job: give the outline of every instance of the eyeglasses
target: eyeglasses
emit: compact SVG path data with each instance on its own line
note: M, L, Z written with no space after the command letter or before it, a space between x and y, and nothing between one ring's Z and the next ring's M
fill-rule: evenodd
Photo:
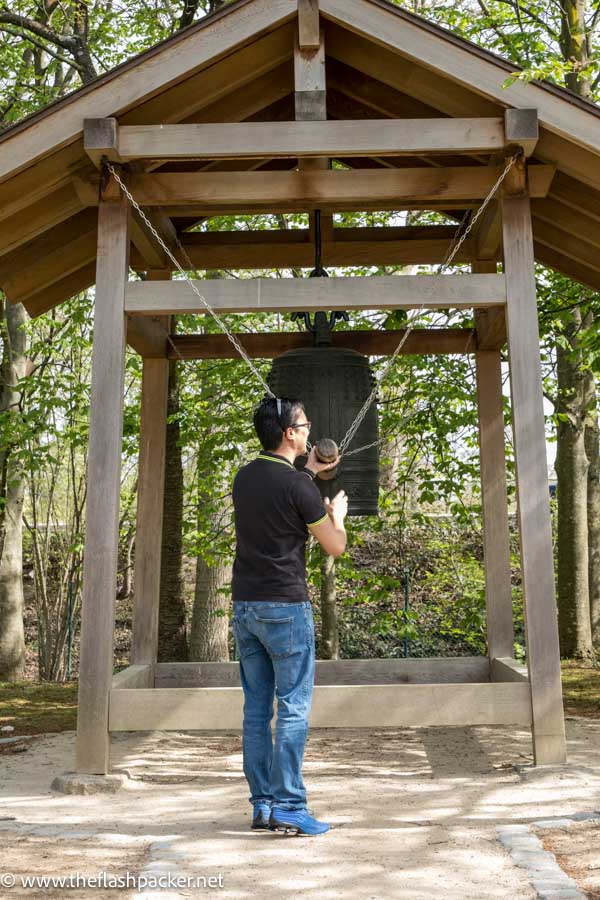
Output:
M307 422L294 424L290 426L288 426L294 429L302 427L306 427L308 432L310 432L312 423L309 421L305 421Z

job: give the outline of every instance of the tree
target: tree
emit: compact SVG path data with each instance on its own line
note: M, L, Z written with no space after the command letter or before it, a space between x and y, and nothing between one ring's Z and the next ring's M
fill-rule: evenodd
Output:
M21 383L25 375L26 359L26 333L24 327L27 315L22 304L12 305L6 303L4 297L0 292L0 336L2 340L2 358L0 370L0 680L16 681L24 677L25 651L23 617L24 604L22 570L23 499L24 495L23 460L18 450L19 444L22 391Z

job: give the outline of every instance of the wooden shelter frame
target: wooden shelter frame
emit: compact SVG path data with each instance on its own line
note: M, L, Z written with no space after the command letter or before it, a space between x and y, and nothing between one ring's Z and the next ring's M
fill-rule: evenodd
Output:
M366 5L386 11L381 0L293 0L256 0L252 27L241 0L236 8L240 48L231 77L244 81L250 31L257 28L271 55L269 73L275 77L293 42L295 121L239 122L252 113L229 111L226 121L218 117L220 68L233 39L226 35L225 15L214 16L214 71L191 76L200 85L213 78L214 109L203 123L185 122L186 95L176 80L200 65L197 46L169 56L179 117L173 125L153 86L159 68L133 74L121 93L123 105L145 98L124 126L111 114L116 105L105 83L98 86L94 120L84 92L67 107L58 128L34 128L26 139L57 190L21 219L20 171L4 196L16 217L0 235L0 282L13 303L22 300L34 316L94 280L96 284L76 770L99 775L110 771L110 733L119 730L237 728L241 723L242 698L235 663L157 663L157 656L168 371L169 358L228 358L234 354L224 335L166 336L170 315L206 312L186 283L172 280L168 257L102 164L110 160L173 253L179 238L194 264L205 269L311 265L311 232L201 233L188 231L188 222L236 212L324 211L324 260L328 265L434 263L443 261L453 227L334 229L332 214L344 210L435 209L458 214L478 207L510 156L523 152L503 184L501 198L462 246L456 262L472 264L470 274L370 278L367 294L364 278L202 280L199 288L217 312L442 308L475 309L475 329L413 330L402 353L474 353L476 366L483 507L488 653L486 658L319 661L311 724L332 727L509 724L531 727L535 764L558 764L566 761L534 270L534 239L537 258L546 259L556 241L547 222L557 195L570 210L572 186L547 163L568 132L580 142L562 168L594 190L600 186L590 159L598 134L586 110L575 105L569 122L563 98L533 86L518 85L503 116L483 96L471 101L475 116L465 117L466 54L448 52L442 63L458 86L441 100L440 77L427 69L419 87L434 112L428 117L392 116L368 123L351 117L327 121L323 14L336 52L330 81L352 77L338 31L347 19L357 34L371 31L382 48L388 39L382 15L365 16ZM133 630L131 665L113 678L113 635L116 586L125 348L127 342L143 356ZM508 344L528 665L515 661L500 350ZM48 153L60 137L63 147L80 132L85 107L84 148L96 175L81 166L69 172L67 186ZM392 353L401 332L339 332L333 343L377 356ZM249 357L270 357L310 341L303 334L239 335ZM425 29L412 33L410 24L393 35L409 59L427 59L434 37ZM592 254L572 258L566 248L558 263L600 285L597 260ZM483 61L477 74L489 97L499 93ZM351 160L360 173L328 169L331 157ZM533 98L554 130L540 133ZM148 273L144 281L129 281L129 264ZM365 59L362 37L355 38L352 59ZM0 144L0 182L11 169ZM426 154L432 164L397 164ZM45 292L39 286L44 272L55 273ZM574 208L595 215L582 196ZM44 254L38 265L33 254L44 239ZM368 59L371 77L377 76L378 59ZM528 162L543 141L542 161ZM355 82L350 93L358 99L365 86ZM58 259L74 274L58 276ZM260 70L252 91L265 89ZM255 162L267 159L272 167L254 170ZM362 168L363 161L375 159L379 168ZM444 118L433 114L445 103ZM480 164L462 166L465 157Z

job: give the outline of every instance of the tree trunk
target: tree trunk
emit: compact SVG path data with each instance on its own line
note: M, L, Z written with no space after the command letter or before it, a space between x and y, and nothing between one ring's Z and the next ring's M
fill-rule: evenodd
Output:
M338 615L336 603L336 585L335 558L321 550L321 582L320 595L321 617L321 659L339 659L339 646Z
M557 366L558 388L557 409L558 415L556 471L557 475L558 523L558 589L559 631L562 656L570 658L590 658L592 654L588 569L588 532L587 499L588 462L585 447L585 428L587 415L585 381L577 339L582 323L581 311L577 307L573 314L573 321L566 331L570 346L566 348L559 345L557 349Z
M12 452L10 435L6 446L3 439L0 454L0 680L14 682L23 678L25 667L25 651L23 618L24 610L22 544L24 481L23 467L17 454ZM22 304L4 306L4 300L0 294L0 325L3 342L3 351L0 375L0 414L7 417L18 416L21 397L16 385L25 374L26 333L23 327L28 316Z
M180 442L180 430L178 421L169 421L177 414L179 407L179 380L176 361L171 361L169 371L166 441L165 476L165 497L164 495L159 618L158 661L187 661L186 613L183 592L182 553L183 487L183 472Z
M557 351L559 390L558 411L563 413L561 387L570 393L577 408L569 409L570 397L566 396L568 422L559 422L557 435L558 551L558 592L561 651L563 655L587 658L593 655L592 622L595 622L596 644L600 639L599 633L600 605L600 500L597 416L591 412L596 406L596 386L593 376L581 374L581 360L559 347ZM565 75L566 86L580 97L590 98L591 80L582 74L589 66L591 48L591 32L586 28L586 0L561 0L560 48L564 60L574 63L573 70ZM574 312L575 323L569 339L574 346L573 333L592 324L592 314L583 312L581 305Z
M190 659L194 661L229 661L228 634L230 596L231 564L220 558L212 564L208 564L201 555L197 556L195 593L190 638Z
M596 654L600 654L600 431L597 411L593 411L589 416L585 431L585 444L588 461L587 498L589 577L589 595L592 636L592 643ZM596 386L592 375L588 371L587 376L593 383L593 392L595 397Z

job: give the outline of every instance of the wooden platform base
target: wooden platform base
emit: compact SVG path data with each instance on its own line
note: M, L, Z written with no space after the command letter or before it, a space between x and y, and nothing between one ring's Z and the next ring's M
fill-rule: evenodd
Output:
M318 661L311 721L312 727L464 726L486 724L530 725L532 721L530 691L526 670L513 660L492 660L492 666L486 657L452 659L362 660ZM153 674L151 666L132 666L115 677L110 696L109 731L166 730L228 730L241 728L243 701L238 663L182 663L157 665Z

